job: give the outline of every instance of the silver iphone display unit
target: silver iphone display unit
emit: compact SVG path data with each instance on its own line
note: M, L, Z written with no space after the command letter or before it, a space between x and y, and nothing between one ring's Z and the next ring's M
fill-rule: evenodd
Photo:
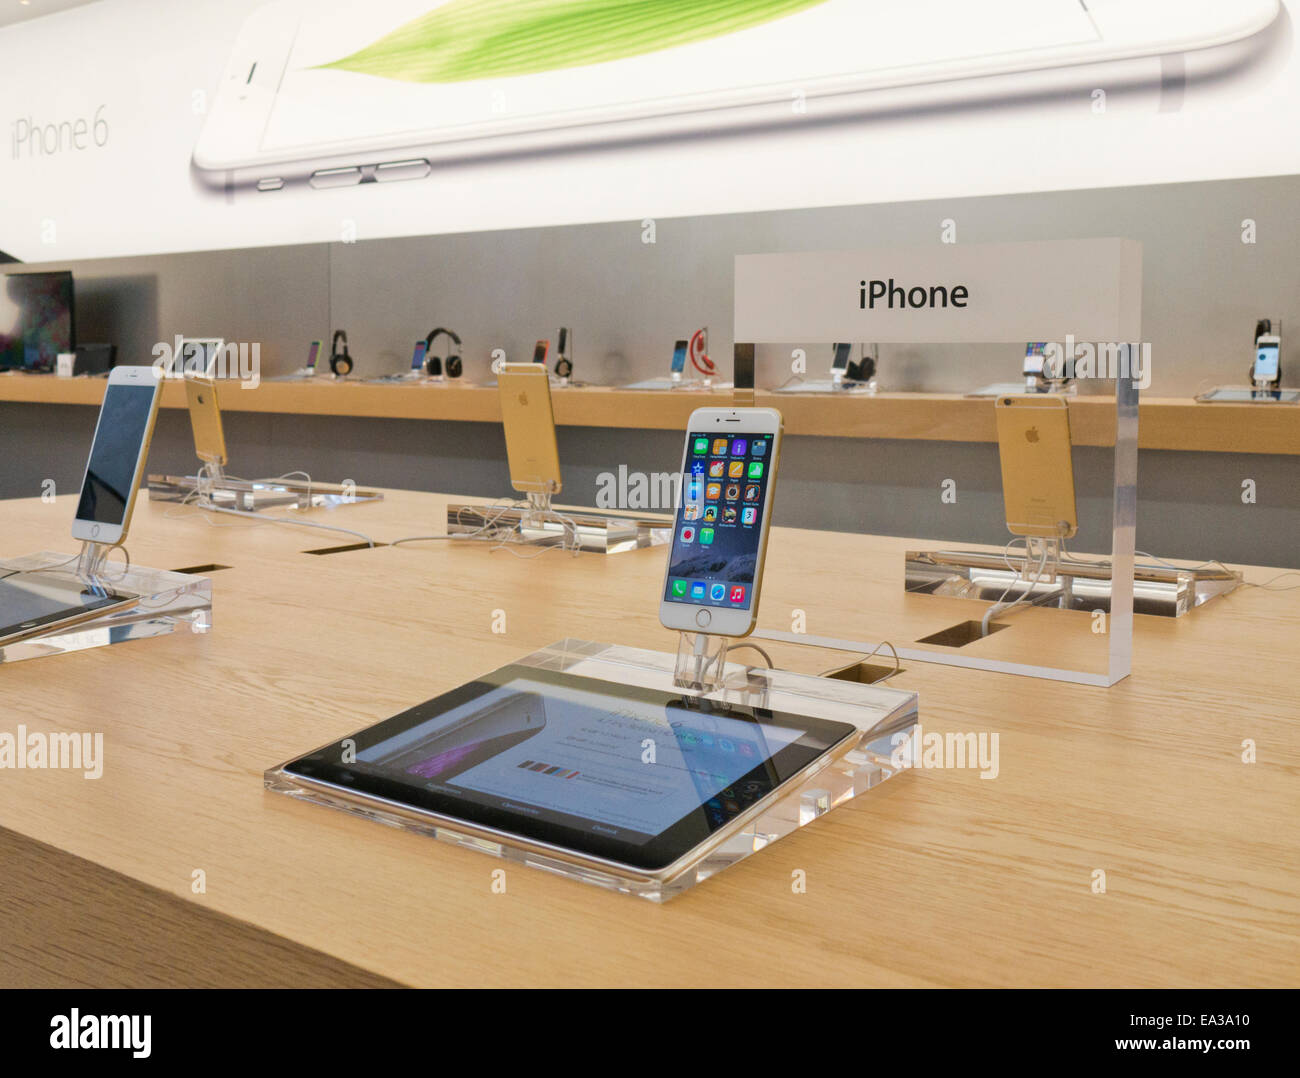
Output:
M110 546L120 544L126 537L136 497L145 466L159 403L162 382L151 366L118 366L111 371L97 423L71 534L76 539Z
M442 160L606 142L629 134L641 138L715 131L772 121L773 109L797 93L829 110L852 110L863 91L947 85L953 102L964 100L963 80L1181 53L1227 45L1267 29L1278 17L1280 0L994 0L914 0L906 4L868 4L855 0L791 0L785 3L686 5L672 19L655 3L570 2L538 15L537 4L493 2L436 4L407 0L278 0L253 9L241 29L193 152L194 171L210 188L245 187L275 192L299 184L327 188L423 178Z
M778 411L765 408L701 408L689 418L681 470L677 509L661 598L660 619L665 628L737 637L746 636L755 628L771 516L772 496L781 445L782 419Z

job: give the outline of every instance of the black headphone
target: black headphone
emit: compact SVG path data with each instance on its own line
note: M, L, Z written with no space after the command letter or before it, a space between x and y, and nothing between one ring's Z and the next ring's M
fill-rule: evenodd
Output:
M855 382L868 382L875 377L877 365L875 357L869 354L865 352L859 361L849 361L845 369L844 376L847 380Z
M455 331L442 327L437 327L431 331L426 338L426 352L425 369L427 374L432 377L440 376L445 368L448 378L459 378L463 370L462 358L460 354L461 339ZM441 335L447 336L455 347L444 359L430 354L434 340Z
M555 366L555 373L561 378L567 378L571 376L573 368L573 363L567 354L569 338L569 330L562 326L559 331L557 351L559 356Z
M339 329L334 332L331 344L331 354L329 360L329 365L332 373L336 376L345 376L352 372L354 364L348 349L348 340L346 330ZM341 339L342 345L342 351L337 350Z

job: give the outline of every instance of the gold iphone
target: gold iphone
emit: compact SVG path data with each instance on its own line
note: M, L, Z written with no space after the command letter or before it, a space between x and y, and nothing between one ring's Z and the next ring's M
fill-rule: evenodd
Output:
M995 404L1006 523L1012 534L1025 537L1068 538L1075 534L1078 526L1072 459L1068 406L1064 398L1049 395L999 396Z
M227 455L216 384L211 378L187 374L185 379L188 407L192 427L196 456L204 463L225 466Z
M561 474L548 371L544 367L530 363L503 364L497 377L512 487L518 492L557 493L561 490Z

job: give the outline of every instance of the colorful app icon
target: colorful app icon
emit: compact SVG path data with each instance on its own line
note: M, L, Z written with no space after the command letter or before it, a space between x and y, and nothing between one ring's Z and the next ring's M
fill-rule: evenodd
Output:
M744 472L745 462L740 460L730 461L727 469L727 473L730 478L743 478Z
M674 579L672 582L672 594L676 597L681 598L686 596L688 589L688 582L682 579Z
M736 751L735 743L725 738L718 738L718 746L722 751L730 753Z
M704 511L703 520L706 524L716 522L718 515L718 507L715 505L707 505Z
M741 603L745 601L746 589L744 585L731 585L729 597L731 603Z
M760 497L761 491L760 485L751 483L746 486L744 496L745 501L758 501Z
M733 483L729 483L726 488L726 498L729 500L737 500L740 496L740 488L739 484Z
M729 505L724 507L722 517L722 522L726 524L735 524L737 521L737 511L735 507Z
M752 442L750 451L753 456L765 456L767 449L768 441L761 439L757 439Z
M694 600L703 600L706 592L706 586L704 582L700 581L692 582L691 589L691 598Z
M748 466L747 476L751 479L762 479L764 472L764 463L760 461L751 461Z
M691 465L691 473L689 478L697 479L704 477L705 467L705 462L702 460L694 460Z
M694 440L693 451L695 455L703 455L707 453L708 447L708 439L704 437L698 437Z
M726 585L719 583L714 583L710 590L710 598L714 601L722 601L726 592Z
M711 478L719 478L723 477L727 462L723 460L717 460L709 462L708 473Z
M686 502L696 502L700 500L703 487L700 482L693 480L686 485Z
M734 456L742 456L746 455L747 449L747 439L741 438L733 438L731 446L731 454Z
M683 544L689 544L695 542L696 528L692 526L686 526L681 529L680 535L680 539Z
M704 527L700 529L700 542L704 545L708 545L713 543L715 533L713 528Z
M685 507L683 516L686 521L694 521L700 519L701 511L699 504L690 504Z
M726 456L728 449L728 439L724 438L714 439L712 450L714 456Z
M746 525L751 525L755 523L757 519L757 508L753 506L748 506L744 508L742 516L742 523Z
M715 482L711 482L707 485L706 492L706 500L716 500L721 496L722 484Z

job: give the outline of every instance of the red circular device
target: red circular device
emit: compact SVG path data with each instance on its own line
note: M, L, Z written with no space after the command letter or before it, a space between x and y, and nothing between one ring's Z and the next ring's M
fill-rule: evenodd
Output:
M696 331L691 338L688 351L692 364L696 370L707 376L716 375L716 366L707 353L707 332L704 328Z

